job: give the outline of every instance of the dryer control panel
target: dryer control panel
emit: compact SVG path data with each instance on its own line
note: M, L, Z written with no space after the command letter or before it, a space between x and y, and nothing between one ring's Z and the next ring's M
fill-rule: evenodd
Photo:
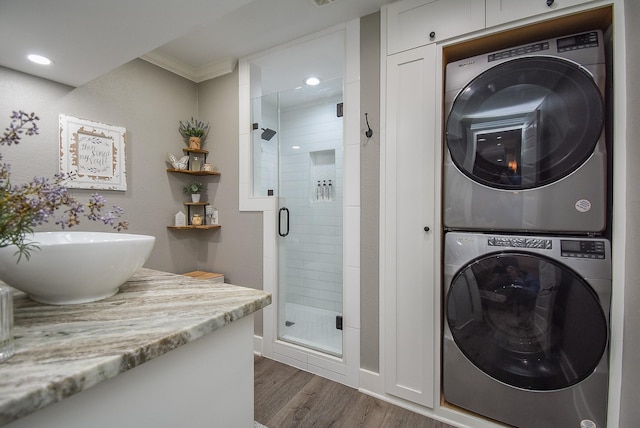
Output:
M494 53L487 55L487 61L490 62L523 55L542 51L549 50L549 41L544 41L546 42L542 42L516 48Z
M598 33L594 31L595 32L590 32L557 39L557 51L562 52L572 50L594 47L598 47Z
M592 241L570 240L561 240L561 255L564 257L580 258L595 259L605 259L605 245L604 241Z

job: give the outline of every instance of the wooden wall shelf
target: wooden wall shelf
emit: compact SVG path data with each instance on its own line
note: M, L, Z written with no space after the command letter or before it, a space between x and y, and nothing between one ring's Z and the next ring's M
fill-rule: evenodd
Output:
M166 170L168 172L185 174L201 176L210 175L220 175L220 172L216 171L202 171L183 170L170 168Z
M211 230L218 229L222 226L218 224L206 224L206 212L203 212L203 224L197 225L190 224L183 226L167 226L168 229L183 230L191 230L195 229L200 230ZM168 168L166 172L197 176L217 176L221 175L219 171L203 171L205 170L194 171L189 169L189 162L187 165L187 169L182 169ZM206 207L210 202L186 202L182 203L187 207L187 223L192 223L191 212L191 208L194 207L202 209L202 211L206 211ZM189 154L203 154L205 163L208 150L183 148L183 152Z
M189 225L187 226L167 226L168 229L179 229L177 230L195 229L205 230L212 229L217 229L221 228L221 225Z

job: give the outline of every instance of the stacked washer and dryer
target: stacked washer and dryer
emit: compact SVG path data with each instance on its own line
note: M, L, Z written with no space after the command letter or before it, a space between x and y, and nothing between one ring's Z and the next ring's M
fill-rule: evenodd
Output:
M607 145L605 139L605 59L603 33L596 30L533 43L450 63L446 67L445 108L447 112L443 210L444 236L444 284L443 391L446 402L497 421L519 427L606 427L608 373L609 311L611 291L611 245L606 237L608 206Z

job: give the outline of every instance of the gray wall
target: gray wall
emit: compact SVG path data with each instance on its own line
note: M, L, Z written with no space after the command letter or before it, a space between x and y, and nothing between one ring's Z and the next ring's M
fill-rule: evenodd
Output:
M166 173L167 151L179 155L184 144L177 132L178 121L186 119L197 113L197 85L141 60L135 60L79 88L74 88L0 67L0 85L2 92L0 103L0 123L6 127L11 111L19 109L36 112L40 117L40 135L25 139L21 145L1 148L3 155L12 165L12 181L17 184L36 176L50 177L58 171L58 114L62 113L107 124L126 127L126 164L128 188L126 192L100 191L109 201L125 208L125 217L130 223L129 233L149 234L158 238L147 267L180 273L195 269L197 244L191 232L170 231L165 227L172 223L174 214L183 208L182 178ZM84 221L76 229L81 230L111 230L94 222ZM75 190L71 192L82 200L95 191ZM42 230L56 229L52 224Z
M58 171L58 114L62 113L99 122L126 127L126 164L128 188L126 192L100 191L107 199L108 203L122 206L130 226L128 232L153 235L158 239L146 267L179 273L200 269L224 273L226 282L262 289L262 215L258 213L239 213L238 208L238 83L237 72L198 85L142 60L135 60L79 88L74 88L0 67L0 85L2 92L0 103L0 124L7 127L12 110L35 111L39 116L40 135L23 140L21 144L1 149L5 160L12 164L12 183L17 184L29 180L35 175L50 177ZM168 151L178 156L185 145L177 131L179 121L197 116L211 124L212 128L203 148L210 151L208 160L221 170L221 177L196 177L206 184L207 197L218 210L222 229L215 231L199 231L169 230L166 226L172 224L175 213L183 209L187 196L182 193L182 187L195 177L166 173ZM76 230L112 230L98 223L83 221ZM83 201L95 190L73 190L73 194ZM256 334L262 333L261 317L256 317ZM57 230L53 223L37 230Z
M638 262L640 251L640 185L640 170L637 166L640 159L640 145L638 141L640 134L640 123L637 119L640 115L640 88L635 81L640 64L640 51L636 44L640 37L640 29L637 23L640 16L640 3L636 0L625 0L625 13L627 72L627 135L627 199L627 239L625 275L625 317L623 333L623 356L620 422L619 426L623 428L636 428L640 423L640 407L638 403L640 391L640 335L638 327L640 326L640 283L640 266Z
M361 40L360 45L361 110L362 114L361 129L367 130L364 113L368 113L369 124L373 131L373 136L369 140L362 132L361 137L360 193L361 200L361 367L372 372L379 372L379 219L380 143L380 12L361 18L360 31Z
M221 229L202 236L198 254L198 269L224 273L226 282L258 289L262 289L263 270L262 265L262 236L262 212L239 212L239 171L238 102L239 98L238 73L237 68L233 73L198 84L198 114L201 119L210 123L211 127L208 139L203 148L210 152L208 160L221 171L220 177L207 180L209 202L218 209ZM260 312L255 318L255 333L262 336L262 317Z

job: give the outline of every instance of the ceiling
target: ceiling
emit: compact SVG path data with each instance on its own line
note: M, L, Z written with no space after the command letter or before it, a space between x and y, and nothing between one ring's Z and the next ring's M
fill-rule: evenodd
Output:
M72 86L80 86L134 59L140 57L197 83L232 71L238 58L266 50L377 11L392 0L316 0L329 3L319 7L314 0L162 0L24 0L0 0L0 65L6 67ZM26 59L27 53L37 53L53 59L53 65L37 66Z

